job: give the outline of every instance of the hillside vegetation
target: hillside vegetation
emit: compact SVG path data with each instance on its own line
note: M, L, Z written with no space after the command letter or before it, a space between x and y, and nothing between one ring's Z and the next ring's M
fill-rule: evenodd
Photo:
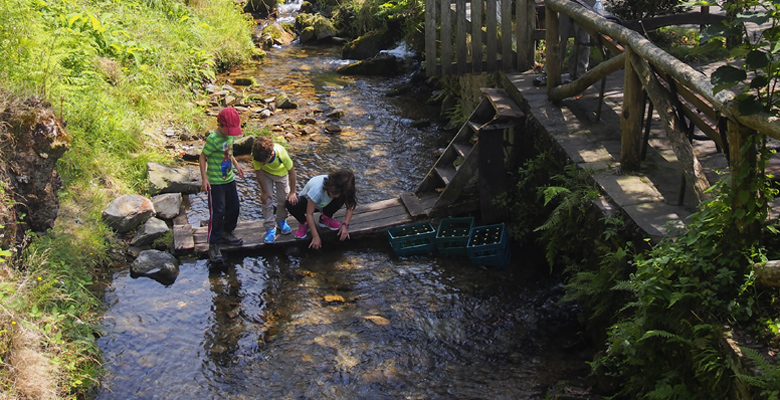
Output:
M92 296L93 277L112 262L112 234L99 219L107 203L119 194L143 192L147 161L170 163L171 157L160 144L163 130L168 127L201 132L211 122L195 104L195 88L214 79L216 74L248 61L258 53L251 40L254 23L230 0L141 0L133 1L91 0L0 0L0 86L5 89L0 98L0 110L12 108L26 98L37 98L43 106L48 104L67 127L71 147L56 164L63 183L59 196L61 207L53 228L45 233L26 232L21 242L3 241L0 257L0 398L84 398L94 386L100 374L99 356L95 341L99 301ZM0 213L14 213L15 200L6 181L0 184ZM9 145L13 136L7 132L8 125L0 122L2 165L14 157ZM11 215L23 221L25 214Z

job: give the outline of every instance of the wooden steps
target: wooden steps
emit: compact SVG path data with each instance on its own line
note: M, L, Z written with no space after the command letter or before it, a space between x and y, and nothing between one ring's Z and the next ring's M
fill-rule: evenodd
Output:
M439 194L432 211L434 215L451 206L459 197L463 189L477 174L480 156L479 136L489 131L502 131L517 127L519 122L524 119L525 115L503 89L482 88L482 100L461 127L416 190L416 194L435 192Z

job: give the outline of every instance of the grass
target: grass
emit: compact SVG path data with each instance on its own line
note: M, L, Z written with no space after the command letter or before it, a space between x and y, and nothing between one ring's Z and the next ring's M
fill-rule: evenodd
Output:
M113 198L126 193L144 193L147 161L170 164L173 160L164 148L163 128L174 126L191 131L201 131L212 122L194 103L197 97L193 92L221 72L240 65L258 54L251 40L253 23L232 0L134 0L128 1L94 0L0 0L0 84L12 94L0 96L0 109L13 108L13 100L37 95L51 103L57 115L67 122L70 150L59 160L57 169L63 180L58 217L51 232L25 235L29 247L16 257L11 250L13 234L0 240L0 398L82 398L88 396L100 377L99 352L95 340L101 304L91 290L94 275L114 261L121 240L101 221L102 211ZM0 184L0 222L12 213L12 199ZM12 156L0 149L0 158ZM0 127L3 139L10 134Z

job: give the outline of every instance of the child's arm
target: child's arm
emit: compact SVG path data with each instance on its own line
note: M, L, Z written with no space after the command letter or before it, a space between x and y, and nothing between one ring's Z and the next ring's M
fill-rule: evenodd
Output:
M297 178L295 170L293 166L288 172L288 179L289 183L290 191L287 196L287 201L291 202L291 204L296 204L291 201L291 199L297 200L296 190Z
M307 204L306 217L307 222L312 235L312 240L308 248L321 249L321 239L317 227L315 223L314 214L316 206L315 202L310 199Z
M350 238L349 231L349 224L353 215L354 208L346 208L346 214L345 219L338 231L337 234L339 236L340 242Z
M235 167L238 174L240 178L244 179L244 171L240 164L237 161L233 155L231 153L231 158L232 162Z
M208 194L210 190L210 184L207 177L206 167L207 163L207 158L205 153L201 153L199 159L199 163L202 181L202 190Z

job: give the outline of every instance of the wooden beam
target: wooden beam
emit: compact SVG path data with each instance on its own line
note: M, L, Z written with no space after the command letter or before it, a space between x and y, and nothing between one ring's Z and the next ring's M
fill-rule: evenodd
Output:
M703 168L694 153L690 141L681 127L682 123L677 118L667 92L658 81L646 60L637 55L632 53L629 57L631 64L636 71L663 124L673 148L687 181L691 184L698 201L701 202L712 197L706 191L710 186L703 172Z
M562 61L560 58L560 49L561 43L559 35L559 16L558 12L548 7L545 11L546 37L546 51L545 55L546 59L545 64L547 79L547 95L554 103L555 101L552 96L552 90L561 83L561 75Z
M429 77L437 75L438 73L436 66L439 64L437 60L436 35L437 29L436 18L437 14L436 9L436 0L425 0L425 41L426 75Z
M456 43L457 47L456 51L457 67L457 75L465 75L467 71L467 35L466 0L456 0Z
M595 83L613 73L625 67L625 52L620 54L605 61L600 63L580 78L568 84L558 86L549 90L549 99L554 102L570 97L574 97Z
M483 70L482 63L482 47L485 42L482 29L482 12L483 0L471 0L471 20L472 30L471 37L472 57L471 68L472 72L478 74Z
M642 123L645 97L640 79L630 61L632 53L630 49L626 49L624 83L624 92L622 108L620 118L621 140L621 153L620 157L621 169L627 171L637 171L640 169L641 157L640 157L642 142Z

